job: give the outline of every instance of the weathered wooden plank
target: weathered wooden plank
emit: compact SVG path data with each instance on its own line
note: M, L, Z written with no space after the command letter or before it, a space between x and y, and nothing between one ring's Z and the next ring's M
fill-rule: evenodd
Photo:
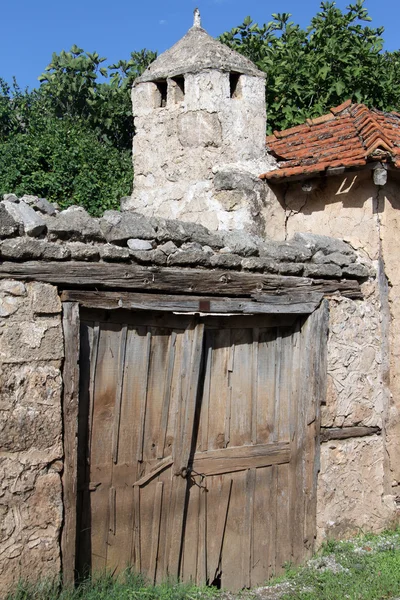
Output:
M212 339L209 331L205 331L205 352L204 356L205 364L205 371L203 389L203 394L201 404L200 427L200 450L204 451L208 450L208 441L209 419L210 397L211 376L213 352Z
M218 499L219 503L217 527L214 534L217 545L217 553L216 560L210 566L210 583L216 579L220 573L221 567L223 548L230 501L232 486L232 478L223 478L222 487L220 496Z
M195 326L190 359L189 376L185 392L185 413L181 427L182 437L182 444L179 453L176 457L174 468L175 475L173 485L173 498L172 498L174 514L171 536L171 543L169 551L169 575L175 577L179 577L180 564L182 547L182 541L185 507L187 496L187 481L185 478L188 473L189 460L193 442L193 433L198 392L201 363L204 337L204 323L197 323Z
M195 454L193 462L193 467L196 472L209 476L240 471L279 464L284 464L290 462L290 444L283 444L256 446L245 446L237 448L228 448L224 450L218 450ZM235 453L229 453L234 450L239 450ZM212 456L215 452L218 456ZM265 451L260 451L261 447Z
M363 437L378 434L376 435L380 435L382 430L378 427L373 427L356 426L352 427L334 428L329 428L321 429L320 440L322 442L326 442L332 440L338 440L352 438Z
M324 294L317 292L305 292L275 295L254 296L254 300L242 298L225 298L197 296L181 296L173 295L125 292L109 292L66 290L62 293L62 299L66 301L77 301L81 306L109 310L123 309L132 310L142 310L173 311L191 313L199 312L205 314L220 313L239 314L277 314L281 313L308 314L314 311L318 306Z
M310 376L306 382L303 393L308 394L309 399L306 406L307 410L307 430L305 438L305 487L304 491L305 507L304 543L309 556L313 553L316 530L317 482L320 460L320 407L326 395L327 371L327 345L329 312L328 303L325 299L318 310L308 317L304 326L304 355L310 367Z
M243 563L242 570L244 578L243 583L245 587L250 588L251 586L251 572L254 552L253 551L253 541L254 531L253 527L254 523L253 521L254 515L254 498L256 482L256 469L252 468L247 470L246 475L245 513L244 533L246 537L245 551L242 556Z
M63 324L65 355L63 371L63 380L64 384L63 399L64 453L65 451L64 470L62 479L63 489L64 513L64 525L62 533L61 546L63 581L65 585L72 585L75 578L75 558L76 538L77 470L77 440L78 418L79 388L79 346L80 342L79 307L77 303L65 302L63 306Z
M140 574L141 570L141 538L140 515L140 487L136 486L134 489L134 518L133 537L134 557L134 561L135 571Z
M141 400L140 414L139 421L139 433L137 453L137 459L139 462L143 460L143 452L144 436L145 424L147 401L147 390L149 374L150 364L151 340L151 332L147 331L146 339L147 337L146 355L144 371L141 375L142 375L145 381L143 388L143 392Z
M286 289L312 288L312 290L327 293L338 291L350 296L360 297L360 286L357 281L349 280L336 281L314 280L309 278L216 270L184 269L145 267L137 265L115 264L97 263L89 264L77 261L68 261L68 268L60 269L60 262L28 261L23 263L3 262L0 266L0 278L9 278L42 281L56 284L64 288L71 286L100 289L114 288L189 293L235 296L270 291L274 292Z
M113 442L113 448L112 450L114 463L117 463L118 457L119 434L121 411L122 393L124 377L125 354L127 335L127 327L125 324L121 330L121 336L119 352L117 361L118 365L118 383L116 391L114 419Z
M190 367L190 373L186 398L186 412L183 427L183 441L179 460L177 465L179 474L188 467L190 454L192 446L193 436L193 430L199 382L204 336L204 324L198 323L195 328Z
M160 531L163 488L163 482L159 481L156 485L153 515L153 525L151 545L150 566L148 575L150 582L155 583L158 555Z
M259 367L258 360L259 338L259 329L255 328L253 331L252 360L251 396L251 441L252 445L257 444L257 416L258 394L258 373Z
M159 440L157 446L157 458L162 459L164 455L164 450L168 425L169 410L170 406L171 388L175 359L175 353L177 333L172 331L170 337L168 356L168 366L165 374L163 402L161 420Z
M136 481L133 485L136 486L142 486L149 482L152 479L160 474L160 473L173 464L173 460L171 457L167 457L160 461L157 466L145 475Z

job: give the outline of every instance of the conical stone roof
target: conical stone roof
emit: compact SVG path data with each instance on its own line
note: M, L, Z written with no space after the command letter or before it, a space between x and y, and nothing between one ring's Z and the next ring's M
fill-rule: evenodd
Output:
M195 24L182 39L158 57L134 83L134 85L142 82L155 81L189 73L197 73L209 69L239 73L262 77L266 74L261 71L248 59L242 55L232 50L209 35L203 28Z

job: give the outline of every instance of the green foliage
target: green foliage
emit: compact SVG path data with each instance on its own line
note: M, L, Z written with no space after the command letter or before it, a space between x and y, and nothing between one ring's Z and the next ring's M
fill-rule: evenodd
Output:
M305 30L292 22L288 13L274 13L272 21L260 27L248 17L241 25L222 35L221 41L250 58L267 74L266 87L268 130L283 129L303 122L308 118L319 116L348 99L386 110L400 109L400 52L383 52L382 27L372 28L364 23L372 21L364 7L364 0L357 0L343 12L332 2L321 2L320 10Z
M41 83L40 88L31 92L19 88L15 81L12 86L0 79L0 194L12 191L21 195L28 193L40 195L65 207L71 204L81 204L94 215L101 214L106 208L119 208L119 199L131 192L133 175L132 168L132 139L134 130L130 97L130 88L133 81L157 55L153 52L145 50L132 53L130 60L120 62L107 68L102 65L106 59L73 46L71 51L53 55L51 62L39 79Z

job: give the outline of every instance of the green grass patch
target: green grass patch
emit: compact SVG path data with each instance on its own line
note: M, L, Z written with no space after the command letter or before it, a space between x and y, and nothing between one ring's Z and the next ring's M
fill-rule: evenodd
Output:
M214 588L199 587L171 582L156 586L148 585L142 577L128 571L117 579L107 576L82 582L77 588L62 589L57 583L40 582L33 585L22 581L14 591L7 596L6 600L223 600L390 600L400 597L400 529L377 535L369 535L360 536L349 541L328 541L316 556L303 567L293 569L289 564L284 574L255 592L245 591L235 594L225 594Z

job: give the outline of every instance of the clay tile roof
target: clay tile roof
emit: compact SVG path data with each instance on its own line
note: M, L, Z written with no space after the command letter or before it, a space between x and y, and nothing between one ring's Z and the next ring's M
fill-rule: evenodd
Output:
M353 104L350 99L339 106L332 108L328 114L314 119L307 119L306 123L283 131L276 131L265 139L269 152L278 159L278 168L261 175L262 179L277 181L292 177L300 178L341 167L348 168L365 166L367 162L376 160L389 162L400 169L400 114L395 112L387 113L369 108L361 104Z

